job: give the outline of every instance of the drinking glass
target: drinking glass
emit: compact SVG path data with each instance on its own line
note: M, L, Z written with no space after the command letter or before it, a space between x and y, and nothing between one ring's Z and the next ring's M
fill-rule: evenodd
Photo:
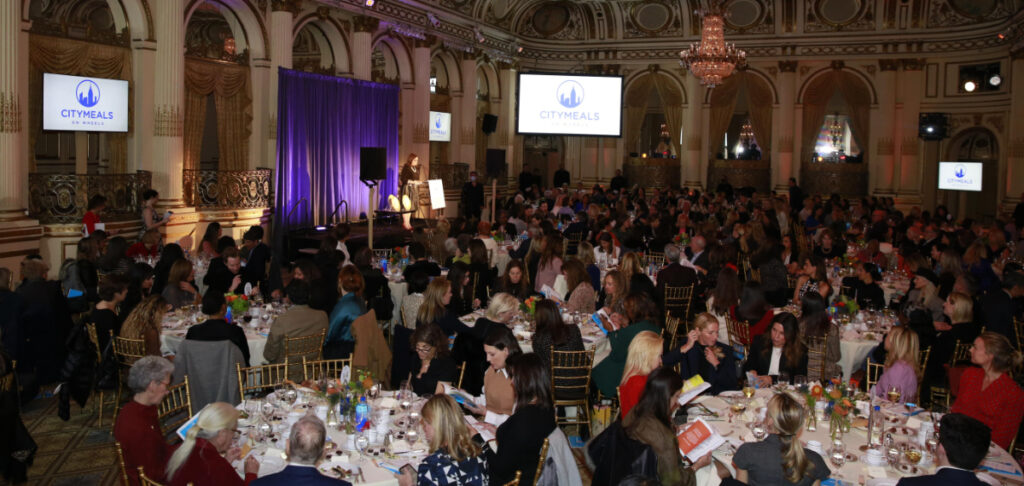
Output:
M764 439L767 434L767 430L765 426L763 421L759 420L752 424L751 429L752 434L756 440L760 441Z
M895 403L900 401L901 394L900 389L894 386L890 387L887 393L887 396L890 401Z
M804 375L796 375L794 378L794 385L799 387L807 384L807 377Z
M846 460L845 453L845 446L841 440L837 440L833 442L831 453L830 456L830 460L836 468L840 468L844 465Z
M368 436L364 433L360 432L356 437L354 442L357 449L361 455L365 455L368 447L370 443Z
M904 456L911 465L917 465L921 460L923 455L921 449L915 445L909 445L904 451Z
M789 373L782 371L780 371L778 377L778 383L781 384L789 384L790 382L790 377Z

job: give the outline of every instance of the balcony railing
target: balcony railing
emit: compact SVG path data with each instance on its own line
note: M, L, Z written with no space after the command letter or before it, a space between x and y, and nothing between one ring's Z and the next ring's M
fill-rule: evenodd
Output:
M184 198L187 205L202 209L252 209L269 207L272 203L271 185L272 170L265 168L250 170L233 171L209 170L183 170L183 178Z
M55 174L33 173L29 174L29 211L31 216L39 220L41 224L74 224L80 222L86 210L89 198L98 194L107 197L107 204L102 216L103 220L109 222L139 219L141 214L141 192L151 186L151 173L147 171L138 171L134 173L114 174Z

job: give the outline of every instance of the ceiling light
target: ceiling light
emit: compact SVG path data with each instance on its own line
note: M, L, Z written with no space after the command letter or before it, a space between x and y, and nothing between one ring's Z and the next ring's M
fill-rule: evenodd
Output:
M744 51L736 49L734 44L726 43L724 39L724 18L728 13L722 2L714 2L707 8L698 9L695 13L702 17L701 42L691 44L689 48L680 52L681 60L690 71L700 80L701 84L710 89L722 83L723 78L729 77L736 67L745 64L746 55Z
M925 129L927 133L934 133L935 129L935 127L933 126L927 126Z
M966 92L974 92L977 87L975 82L971 81L968 81L964 83L963 87Z
M989 78L988 83L992 86L998 86L1001 84L1002 80L1001 76L997 74L994 74Z
M363 4L367 7L372 7L375 5L376 1L377 0L365 0Z

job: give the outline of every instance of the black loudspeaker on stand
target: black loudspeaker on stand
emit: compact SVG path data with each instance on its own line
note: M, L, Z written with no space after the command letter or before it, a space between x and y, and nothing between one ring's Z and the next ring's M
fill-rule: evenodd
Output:
M494 115L490 114L484 114L483 117L481 129L483 133L488 134L488 135L496 131L498 119L498 117Z
M360 169L359 178L363 181L373 181L386 179L387 157L387 152L385 147L362 147L360 150Z

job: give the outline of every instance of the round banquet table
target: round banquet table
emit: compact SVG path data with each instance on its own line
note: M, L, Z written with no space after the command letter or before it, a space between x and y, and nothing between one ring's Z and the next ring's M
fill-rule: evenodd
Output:
M857 371L871 353L884 339L885 335L895 322L893 318L884 317L880 314L876 313L867 317L863 314L856 316L849 323L842 325L840 339L840 359L838 363L842 370L844 380L849 380L853 372ZM800 318L799 307L790 305L785 307L773 309L776 315L782 312L789 312ZM872 323L868 324L869 319Z
M565 322L577 325L580 330L585 349L594 351L593 367L610 354L610 345L606 336L591 319L589 315L578 313L574 314L566 313L562 317ZM533 353L532 340L534 333L522 318L513 320L513 333L517 340L523 353ZM481 309L460 317L460 321L469 327L473 327L477 319L484 316L485 311Z
M713 452L713 457L728 467L731 473L735 474L732 458L736 448L746 442L756 442L748 425L759 418L775 389L757 389L753 399L745 399L741 392L726 392L716 396L700 396L688 404L690 420L699 417L710 425L727 441ZM801 438L806 447L808 441L814 440L822 444L823 451L819 453L832 472L831 478L842 480L843 485L864 484L872 478L895 478L933 474L936 468L934 458L922 459L917 472L899 470L888 465L870 466L864 462L862 447L866 447L867 437L866 426L862 427L855 421L850 431L844 434L842 438L847 454L847 462L839 469L828 459L831 442L828 419L818 421L815 431L803 431ZM920 445L917 441L917 433L922 424L932 420L926 411L910 418L903 406L884 401L879 403L886 417L886 425L897 442L911 442ZM1007 474L987 473L1005 485L1021 485L1022 471L1009 452L991 443L988 455L982 465L1005 469ZM705 468L697 473L698 485L703 486L717 486L720 482L716 474L710 472L710 468ZM730 402L738 402L747 405L746 410L737 415L730 411ZM709 415L708 410L718 415ZM910 433L904 436L900 431Z
M176 354L180 345L185 338L189 327L202 322L206 317L191 311L187 310L180 312L167 314L161 324L161 352L164 356ZM260 317L253 318L250 322L242 325L248 342L250 357L250 365L255 366L265 364L264 351L270 327L277 315L284 313L284 308L273 305L273 311L266 314L270 319L264 320Z

